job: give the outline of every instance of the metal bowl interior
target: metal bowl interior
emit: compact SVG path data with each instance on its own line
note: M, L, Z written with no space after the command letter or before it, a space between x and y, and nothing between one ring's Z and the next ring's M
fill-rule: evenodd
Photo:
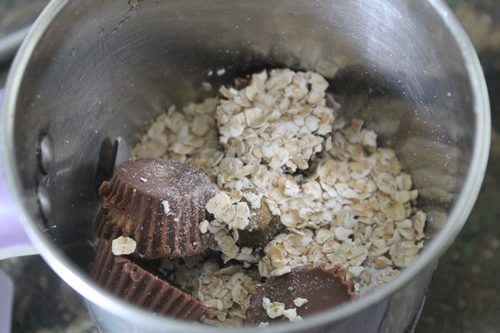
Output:
M262 68L287 67L317 71L330 80L330 89L342 106L339 114L347 118L362 117L367 127L378 131L380 146L393 146L405 168L413 177L415 187L420 190L419 205L428 215L426 246L416 261L394 280L378 290L346 305L326 311L304 322L274 326L273 331L301 331L324 326L361 331L402 331L417 311L438 258L455 238L469 214L482 182L488 154L490 134L489 104L482 71L472 46L447 7L437 0L415 2L390 0L380 2L336 0L318 2L288 1L211 1L209 5L198 1L175 0L166 2L82 1L51 1L28 35L15 61L7 84L4 121L4 137L6 170L11 187L23 213L25 228L46 261L65 281L88 300L89 308L101 325L120 331L120 324L153 332L169 327L176 331L195 332L201 327L142 311L112 296L89 279L86 270L92 255L88 242L95 240L91 227L100 202L96 189L107 150L119 138L124 138L128 147L134 146L150 122L173 103L180 105L203 98L201 82L209 82L215 87ZM371 327L366 321L369 315L377 317ZM227 329L204 327L208 333ZM364 313L365 319L353 324Z

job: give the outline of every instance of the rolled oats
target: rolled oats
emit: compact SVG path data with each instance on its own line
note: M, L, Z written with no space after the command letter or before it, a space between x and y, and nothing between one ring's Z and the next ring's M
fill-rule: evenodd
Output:
M112 253L116 256L124 255L128 255L134 252L136 248L136 243L134 239L127 237L119 236L119 237L113 240L112 243Z
M267 306L266 311L268 316L272 319L277 318L283 315L285 311L285 307L284 303L278 302L272 302Z
M292 309L287 309L283 311L283 316L287 318L291 321L300 320L301 318L301 317L297 315L297 309L295 308L290 308Z
M210 308L204 322L219 325L240 325L259 278L285 274L298 265L323 264L327 267L342 266L346 271L347 278L354 282L356 293L361 294L390 280L414 260L423 246L426 213L415 208L418 193L409 174L405 173L393 149L377 147L377 133L364 127L364 120L335 118L335 111L339 106L327 91L328 83L319 73L297 72L287 69L277 69L253 74L248 85L239 90L222 86L219 90L221 98L209 98L200 103L191 103L179 110L172 106L152 124L133 151L135 157L163 157L191 164L205 172L213 182L213 196L205 208L215 219L200 223L200 231L213 233L216 243L215 250L221 251L227 266L221 267L213 260L198 256L186 261L168 264L172 279ZM265 246L240 246L240 233L256 227L252 221L263 207L280 221L283 229ZM285 309L284 305L264 298L263 305L271 318L284 316L291 320L301 320L292 309ZM297 298L295 305L301 307L307 300ZM241 261L241 265L233 264L230 259Z
M308 302L308 300L303 298L302 298L299 297L294 300L294 305L298 307L300 307Z

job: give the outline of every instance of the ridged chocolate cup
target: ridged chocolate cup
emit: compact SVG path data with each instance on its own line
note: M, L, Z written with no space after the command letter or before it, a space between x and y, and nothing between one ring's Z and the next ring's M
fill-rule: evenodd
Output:
M201 234L199 224L208 217L205 207L211 196L211 181L204 173L192 166L171 160L160 159L142 158L127 161L120 165L110 181L104 181L98 190L103 199L102 205L95 222L95 232L99 238L111 239L120 236L130 237L136 241L137 245L135 255L145 259L174 258L189 256L208 250L213 240L211 233Z
M244 323L248 325L254 325L264 322L271 323L275 322L288 321L289 319L283 316L271 319L262 305L264 296L272 302L279 302L284 303L286 309L296 308L297 314L303 318L313 314L341 304L355 298L352 282L346 281L345 276L345 272L339 265L327 270L323 265L319 266L306 265L291 269L291 272L285 274L280 276L268 278L265 282L257 286L257 292L251 296ZM294 300L298 298L307 299L307 303L299 307L294 304Z
M161 278L161 272L152 273L155 269L145 262L123 256L115 256L112 252L111 241L100 238L96 254L90 268L90 275L97 283L116 295L138 306L143 307L153 312L187 320L198 320L201 316L207 312L207 308L201 303L189 295L173 286Z

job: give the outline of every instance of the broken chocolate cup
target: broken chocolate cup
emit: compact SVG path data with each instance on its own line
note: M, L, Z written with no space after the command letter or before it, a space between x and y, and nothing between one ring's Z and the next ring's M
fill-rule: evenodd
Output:
M118 236L124 236L132 238L137 244L135 255L145 259L174 258L192 255L207 250L213 241L211 233L201 234L199 224L208 217L205 207L211 196L211 181L204 173L192 166L171 160L143 158L127 161L120 165L110 181L104 181L98 190L103 199L102 205L94 226L96 234L100 238L112 239Z
M289 319L284 316L280 316L276 318L269 318L266 310L263 306L263 299L266 298L271 302L277 302L284 303L284 309L296 309L297 315L303 318L341 304L354 298L353 283L345 280L345 271L341 268L337 266L331 269L327 269L322 266L316 266L308 265L291 269L291 272L280 276L267 278L266 282L257 286L257 292L251 296L250 305L246 313L245 324L253 325L261 323L266 323L288 321ZM295 304L294 301L302 299L302 303Z
M187 294L173 286L162 278L162 274L158 271L149 263L132 258L123 256L115 256L112 252L111 241L100 239L95 256L90 268L90 275L97 283L107 289L114 294L138 306L143 307L153 312L187 320L198 320L201 316L207 312L207 308L201 303Z
M249 219L249 225L244 229L239 231L239 236L238 243L240 246L256 248L256 247L260 247L264 248L279 232L281 230L282 226L279 216L273 215L264 198L262 198L260 208L251 209L252 216Z

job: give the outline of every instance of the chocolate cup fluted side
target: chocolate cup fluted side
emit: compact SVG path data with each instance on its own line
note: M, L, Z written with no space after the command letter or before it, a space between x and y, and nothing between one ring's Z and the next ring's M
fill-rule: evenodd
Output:
M99 193L103 199L102 205L95 222L95 231L98 237L103 237L107 239L121 235L134 239L137 244L135 254L146 259L169 258L175 258L188 256L205 251L212 245L213 237L210 233L202 234L199 226L202 221L210 217L205 208L206 204L211 197L211 187L209 178L199 170L191 166L174 161L157 159L139 159L125 162L119 170L115 173L110 181L104 181L100 188ZM156 169L151 170L145 162L156 164ZM138 174L132 178L129 174L133 172ZM146 178L141 177L144 173Z
M90 268L90 275L97 283L114 294L136 305L147 309L153 312L167 315L186 320L198 320L202 315L206 313L207 309L204 305L192 297L173 286L163 279L152 274L148 270L137 263L134 263L130 258L123 256L115 256L112 252L111 245L111 241L100 239L95 256Z

